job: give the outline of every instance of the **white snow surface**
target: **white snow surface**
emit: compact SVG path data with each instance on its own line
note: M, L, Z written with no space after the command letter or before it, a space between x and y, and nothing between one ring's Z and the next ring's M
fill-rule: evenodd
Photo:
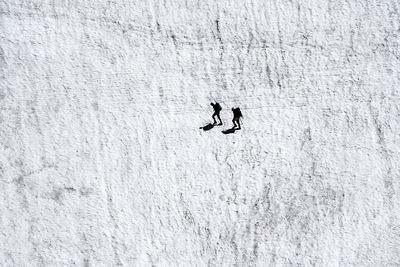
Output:
M400 266L400 2L396 0L252 0L192 0L90 0L1 0L0 9L0 266L384 266ZM204 132L198 128L211 121L211 101L221 102L223 126ZM226 136L220 132L232 125L232 107L241 107L244 116L242 130Z

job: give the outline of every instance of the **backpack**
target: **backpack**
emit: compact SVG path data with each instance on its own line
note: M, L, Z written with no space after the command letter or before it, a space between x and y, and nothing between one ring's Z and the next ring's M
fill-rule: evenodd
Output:
M240 108L235 108L234 111L234 117L239 117L237 118L242 117L244 116L242 114Z
M222 109L222 108L219 103L216 103L214 108L216 112L217 111L221 111Z

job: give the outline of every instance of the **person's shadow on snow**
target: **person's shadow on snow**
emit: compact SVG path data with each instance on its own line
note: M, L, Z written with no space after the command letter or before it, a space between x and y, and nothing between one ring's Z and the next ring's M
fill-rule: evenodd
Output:
M215 125L210 123L202 127L199 128L202 129L205 131L211 130L214 126Z

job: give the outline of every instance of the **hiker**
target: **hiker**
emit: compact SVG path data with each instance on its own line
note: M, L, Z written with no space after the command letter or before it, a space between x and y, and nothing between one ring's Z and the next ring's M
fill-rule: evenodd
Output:
M243 117L242 112L241 114L240 108L232 108L233 113L233 117L234 116L232 121L234 125L232 129L241 129L240 124L240 117ZM237 127L239 128L236 128Z
M216 119L215 118L216 116L219 120L221 122L217 125L222 125L222 121L220 117L220 112L222 109L221 105L220 104L216 102L214 105L214 103L210 103L210 104L213 108L214 109L214 113L213 113L212 117L214 121L214 125L218 124L217 123Z

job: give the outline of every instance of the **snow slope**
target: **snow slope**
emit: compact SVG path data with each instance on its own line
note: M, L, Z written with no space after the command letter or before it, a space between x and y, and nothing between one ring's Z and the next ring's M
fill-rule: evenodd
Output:
M3 0L0 4L0 250L0 266L367 266L400 266L400 3L396 0L317 0L313 1L257 0L250 1L116 0L105 1ZM199 127L210 121L212 112L210 102L215 100L221 102L224 126L204 133ZM231 126L232 106L242 107L244 130L225 136L219 131Z

